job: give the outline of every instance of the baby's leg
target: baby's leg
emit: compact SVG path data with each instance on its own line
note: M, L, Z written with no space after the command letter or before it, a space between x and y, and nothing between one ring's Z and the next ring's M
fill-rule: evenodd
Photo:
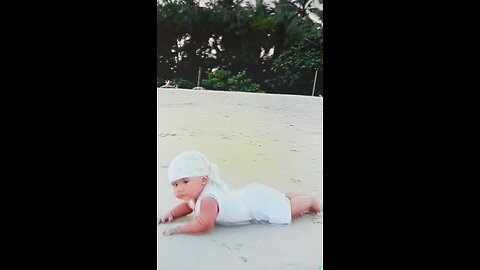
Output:
M291 200L290 198L292 217L294 218L299 216L305 212L308 212L316 214L323 211L323 208L317 196L313 195L299 195L297 196L293 196Z

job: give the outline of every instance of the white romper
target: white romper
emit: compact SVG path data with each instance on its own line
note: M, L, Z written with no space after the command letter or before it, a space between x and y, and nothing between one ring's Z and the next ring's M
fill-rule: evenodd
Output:
M237 190L223 189L211 183L207 184L197 200L193 210L195 217L199 215L202 199L208 197L214 198L217 202L219 208L216 223L222 225L239 225L253 223L288 224L291 222L291 207L289 199L282 193L269 187L256 183L249 184L242 188Z

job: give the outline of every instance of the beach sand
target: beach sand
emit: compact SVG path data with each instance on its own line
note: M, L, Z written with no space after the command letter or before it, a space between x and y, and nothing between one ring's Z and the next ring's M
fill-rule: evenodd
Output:
M253 182L264 184L283 192L291 191L304 193L315 194L323 201L323 97L317 97L200 90L166 89L157 89L157 212L163 214L180 202L173 194L167 180L168 164L175 155L183 151L196 150L204 153L212 161L219 165L221 178L232 190ZM217 226L207 234L162 236L163 230L190 219L189 216L169 224L159 224L157 232L157 269L197 270L210 269L319 269L323 264L323 217L308 214L296 219L289 225L282 226L258 224L230 227Z

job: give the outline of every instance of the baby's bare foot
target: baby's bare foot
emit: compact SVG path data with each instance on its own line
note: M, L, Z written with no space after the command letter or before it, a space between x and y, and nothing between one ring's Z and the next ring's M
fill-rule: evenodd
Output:
M312 208L311 206L309 212L313 214L318 214L319 212L322 216L323 214L323 205L320 201L317 196L313 195L311 196L312 202Z

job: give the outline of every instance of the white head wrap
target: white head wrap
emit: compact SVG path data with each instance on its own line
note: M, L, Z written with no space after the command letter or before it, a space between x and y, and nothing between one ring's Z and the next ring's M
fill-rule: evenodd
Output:
M219 169L217 164L209 162L205 155L199 152L195 151L186 151L188 152L183 152L177 155L171 162L168 169L168 179L170 183L175 181L186 177L205 176L209 176L209 183L217 186L221 188L226 189L227 185L219 179Z

